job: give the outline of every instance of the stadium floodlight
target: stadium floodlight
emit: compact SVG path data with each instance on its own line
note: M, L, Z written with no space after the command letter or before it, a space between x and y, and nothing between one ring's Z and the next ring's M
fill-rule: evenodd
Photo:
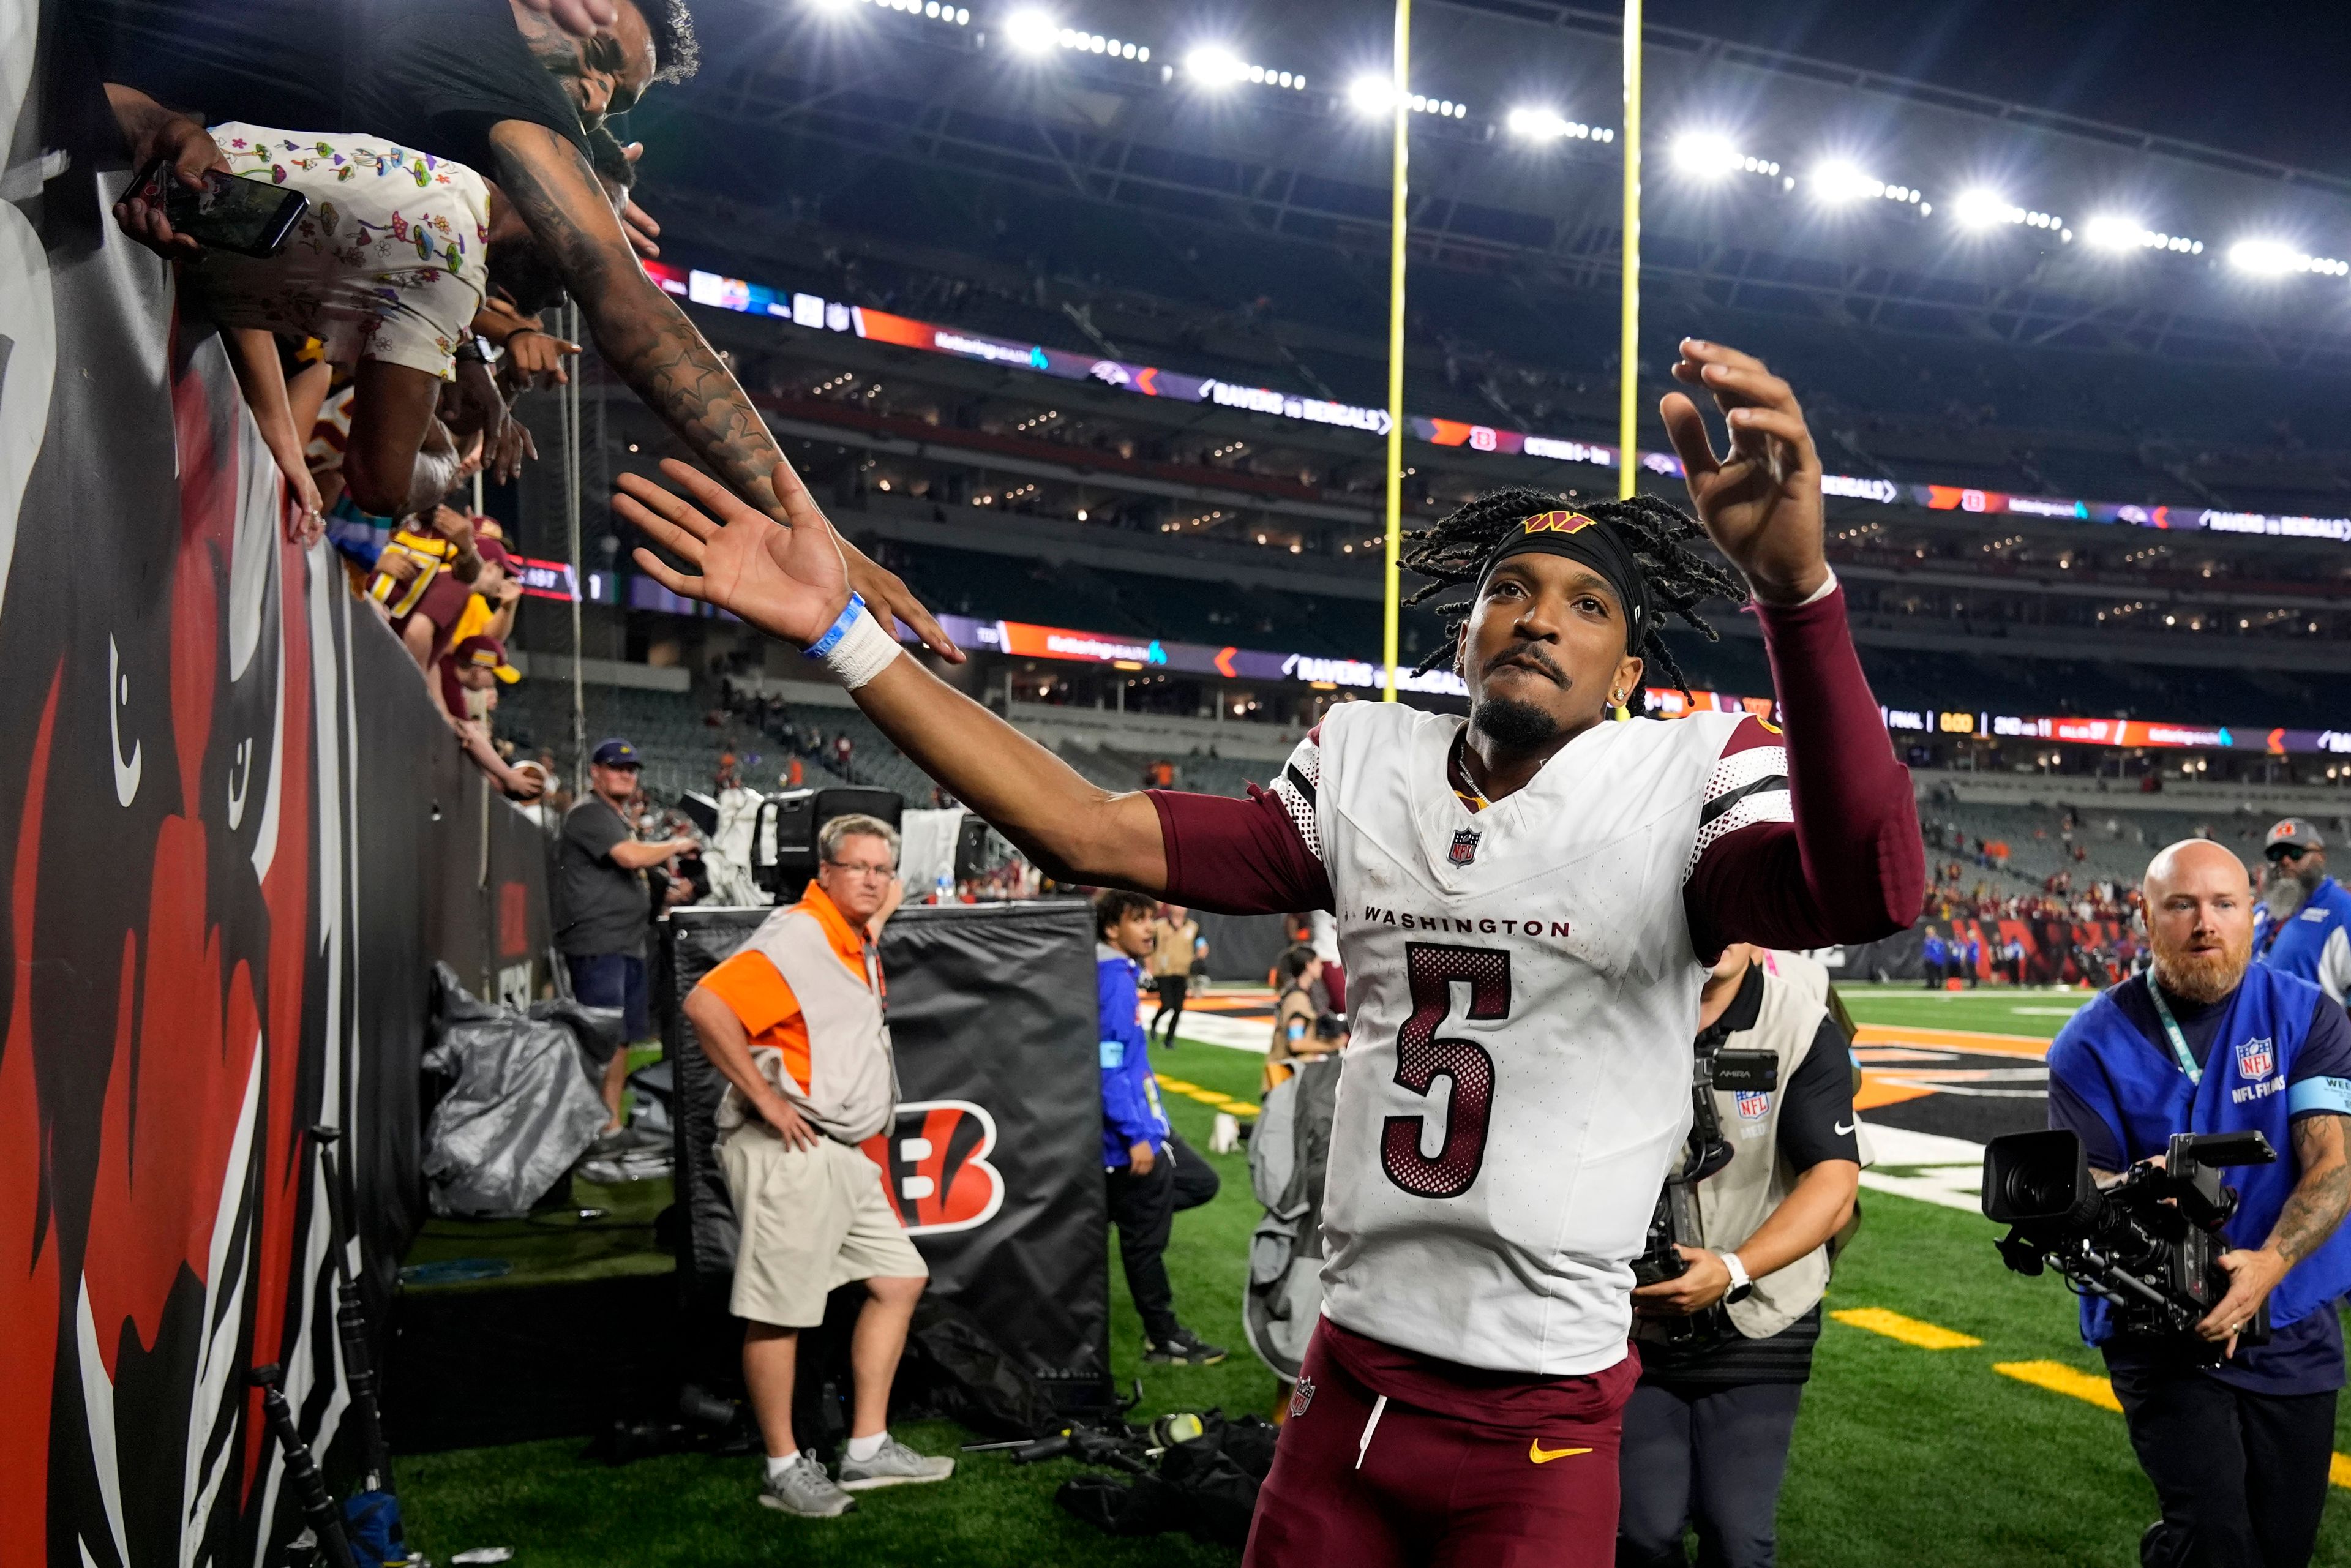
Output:
M1708 180L1720 179L1741 167L1741 156L1727 138L1718 134L1699 132L1685 134L1677 139L1672 150L1674 165L1683 173Z
M2147 229L2137 219L2109 214L2090 218L2084 226L2087 243L2101 249L2122 250L2137 247L2161 250L2179 255L2199 256L2206 249L2202 241Z
M1217 45L1204 45L1194 48L1186 57L1185 67L1188 75L1206 86L1221 89L1249 79L1248 65L1229 49Z
M967 26L970 19L969 10L936 0L863 0L879 9L896 11L911 16L917 16L958 26ZM813 8L832 16L847 15L855 0L809 0Z
M1062 28L1055 18L1040 11L1024 10L1013 14L1003 26L1008 43L1024 54L1041 55L1057 47Z
M2151 231L2137 220L2111 214L2100 214L2087 219L2083 227L2084 237L2090 246L2102 250L2127 250L2140 247Z
M1345 96L1350 106L1358 112L1367 115L1378 115L1391 112L1395 100L1391 80L1385 76L1366 73L1349 82Z
M1513 135L1529 141L1555 141L1575 135L1574 123L1554 110L1541 107L1520 107L1510 110L1505 119L1506 129Z
M1367 72L1351 81L1343 97L1354 111L1370 117L1389 114L1397 102L1388 77ZM1403 101L1414 112L1452 119L1466 119L1468 106L1459 101L1412 92ZM1577 134L1579 130L1570 122L1563 122L1568 128L1560 134ZM1582 134L1592 135L1588 128L1582 128ZM1525 124L1531 126L1537 122L1529 120Z
M2278 277L2294 271L2335 277L2351 275L2351 264L2336 259L2311 256L2280 242L2266 240L2246 240L2233 245L2227 255L2232 267L2259 276Z
M2251 240L2239 242L2231 247L2227 256L2231 266L2241 270L2261 275L2281 275L2296 269L2296 254L2290 246L2273 241Z
M1980 228L2001 224L2022 223L2026 215L2024 210L2009 202L2001 193L1987 189L1978 188L1961 193L1953 204L1954 214L1965 227Z
M1837 161L1823 165L1813 172L1810 182L1816 195L1823 201L1839 204L1861 199L1886 196L1888 187L1848 162Z

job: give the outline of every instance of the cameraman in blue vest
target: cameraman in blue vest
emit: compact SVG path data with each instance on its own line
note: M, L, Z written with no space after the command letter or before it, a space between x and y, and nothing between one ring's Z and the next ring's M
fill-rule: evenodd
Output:
M2104 1301L2083 1298L2083 1337L2103 1350L2139 1462L2157 1490L2163 1517L2141 1540L2142 1563L2156 1568L2300 1568L2309 1562L2327 1492L2337 1395L2346 1383L2344 1340L2334 1302L2351 1287L2351 1233L2336 1231L2351 1201L2345 1122L2351 1113L2351 1019L2312 983L2252 962L2252 903L2246 869L2229 849L2192 839L2167 847L2149 863L2142 891L2152 967L2105 991L2065 1025L2049 1052L2051 1125L2075 1132L2100 1179L2164 1153L2171 1133L2260 1130L2280 1155L2277 1164L2231 1168L2224 1178L2242 1195L2219 1261L2232 1283L2195 1333L2230 1353L2216 1365L2171 1343L2117 1337ZM2239 1346L2236 1335L2266 1300L2273 1330L2267 1344Z
M2340 1006L2351 992L2351 894L2327 873L2324 840L2313 824L2302 819L2289 818L2273 824L2265 837L2266 874L2254 939L2261 964L2316 984Z

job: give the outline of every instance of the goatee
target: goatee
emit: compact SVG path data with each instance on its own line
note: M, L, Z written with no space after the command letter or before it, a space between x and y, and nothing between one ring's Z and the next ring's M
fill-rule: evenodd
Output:
M1561 727L1554 715L1532 704L1506 698L1490 696L1480 699L1471 714L1471 726L1506 750L1531 752L1555 740Z

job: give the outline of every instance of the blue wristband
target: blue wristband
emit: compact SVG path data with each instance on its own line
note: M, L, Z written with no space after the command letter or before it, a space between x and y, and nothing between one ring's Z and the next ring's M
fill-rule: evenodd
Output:
M845 608L819 640L803 650L806 657L820 660L829 654L843 639L866 608L862 597L853 591Z

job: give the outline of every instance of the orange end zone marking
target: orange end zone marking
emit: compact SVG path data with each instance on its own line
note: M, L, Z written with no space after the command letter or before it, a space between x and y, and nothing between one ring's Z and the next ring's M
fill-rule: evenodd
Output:
M1915 1082L1887 1082L1878 1074L1865 1069L1863 1088L1853 1099L1854 1109L1859 1112L1923 1097L1934 1092Z
M2050 1041L2034 1037L1902 1025L1863 1024L1857 1028L1855 1046L1905 1045L2045 1058Z

